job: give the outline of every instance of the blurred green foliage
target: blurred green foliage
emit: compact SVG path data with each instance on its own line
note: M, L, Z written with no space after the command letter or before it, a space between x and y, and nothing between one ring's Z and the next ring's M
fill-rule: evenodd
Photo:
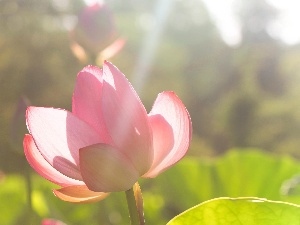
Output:
M291 202L300 203L299 195L290 195L290 192L300 185L293 186L285 182L300 173L300 163L287 156L283 157L273 156L258 149L234 149L223 156L215 159L200 158L186 158L173 168L165 172L154 180L148 180L144 185L145 189L150 191L152 196L162 196L163 200L162 207L155 209L161 218L170 219L187 209L207 200L218 197L258 197ZM145 199L145 212L152 211L147 209L147 199ZM157 220L152 224L162 224ZM148 219L146 212L146 219L151 220L151 215Z
M287 156L283 157L273 156L256 149L234 149L223 156L215 159L195 158L187 158L155 179L141 179L141 187L143 192L145 216L147 224L153 224L162 225L180 213L193 206L213 198L222 197L245 197L250 196L300 203L299 195L292 192L299 187L299 183L289 182L300 174L300 163ZM31 176L32 189L32 209L28 205L28 194L26 200L26 194L28 187L27 178L17 175L10 175L2 177L0 188L0 210L4 213L0 213L0 224L11 225L19 224L24 220L23 224L37 224L42 218L49 217L55 218L72 225L89 224L94 225L99 224L103 225L114 224L129 224L125 193L113 193L103 201L91 204L74 204L61 201L52 194L51 189L58 187L35 174Z
M267 26L278 17L278 12L264 1L241 1L238 9L242 32L242 42L237 46L229 46L224 43L212 19L201 1L189 0L174 0L155 53L152 65L143 80L143 86L138 90L142 100L149 111L157 93L166 90L174 90L187 106L192 118L194 134L189 155L197 159L189 159L157 178L143 183L146 217L149 224L162 224L189 207L214 197L223 196L253 196L298 202L299 196L297 174L299 170L299 164L284 155L300 158L300 105L298 101L300 94L300 45L288 46L270 36ZM1 207L0 224L20 224L19 220L29 224L37 224L42 217L49 216L57 218L71 224L123 224L128 222L127 212L122 193L116 193L100 203L89 205L73 205L59 201L51 194L52 185L38 177L34 176L32 182L28 181L31 170L22 153L22 139L26 129L24 117L17 117L21 122L14 122L18 102L22 96L26 96L32 105L70 109L73 89L76 75L84 66L73 55L70 49L69 31L76 22L76 16L85 4L80 0L0 0L0 7L0 162L0 169L5 175L0 186L0 201ZM125 3L115 0L106 0L112 10L121 36L127 39L126 47L111 60L133 83L137 78L134 74L146 38L159 25L155 22L154 9L160 1L132 0ZM283 156L278 158L260 153L244 152L246 147L254 147L266 152ZM208 157L220 156L228 150L238 146L238 151L227 155L223 158L207 160ZM292 187L288 190L294 195L282 196L279 191L283 183ZM28 190L32 190L32 210L28 205Z

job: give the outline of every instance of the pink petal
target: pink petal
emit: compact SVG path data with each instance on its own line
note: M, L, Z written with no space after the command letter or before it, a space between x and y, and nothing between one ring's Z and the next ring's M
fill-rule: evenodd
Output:
M33 169L43 177L47 179L52 182L61 186L77 185L81 185L85 184L81 181L76 180L68 177L64 175L51 166L44 158L39 151L36 146L31 135L27 134L28 135L25 135L23 143L24 147L24 152L27 160Z
M138 96L126 78L118 69L108 62L105 62L103 68L103 79L104 77L102 106L103 114L107 127L115 144L131 161L140 174L141 175L145 173L150 167L152 163L153 154L152 143L152 135L146 111Z
M27 125L37 147L44 158L56 169L60 172L69 177L78 180L82 180L78 167L79 161L79 149L86 146L100 142L101 140L98 133L86 123L76 117L71 113L67 111L59 109L36 107L29 107L26 112Z
M151 167L150 172L154 168L158 166L170 152L172 149L174 145L174 137L173 130L171 126L165 119L163 116L156 114L158 115L153 115L149 116L149 119L153 133L154 156L153 163Z
M185 107L179 98L172 92L164 92L159 94L150 113L149 114L149 118L151 125L153 133L154 157L153 163L151 169L142 177L154 177L168 168L174 164L182 158L186 154L191 140L192 128L190 117Z
M110 192L125 191L131 188L136 181L140 178L138 173L129 160L118 150L109 145L103 144L96 144L80 149L80 168L84 182L90 190L97 191L106 192Z
M102 88L103 83L102 70L97 67L93 66L87 66L78 74L76 84L73 95L72 111L74 115L75 115L82 120L86 122L96 129L102 139L101 143L102 142L106 143L110 143L111 139L108 133L104 122L101 108Z
M88 57L86 52L84 48L77 43L76 42L72 42L70 46L70 48L74 55L82 64L86 64L88 60Z
M42 225L66 225L66 224L60 221L52 219L44 219L41 224Z
M110 59L112 57L118 53L124 46L126 41L122 38L119 38L116 40L111 44L99 53L97 60L101 61Z
M64 201L66 201L76 203L85 203L96 202L101 200L105 198L110 194L108 193L98 192L94 192L90 190L85 186L69 186L59 189L53 190L54 195L60 199Z

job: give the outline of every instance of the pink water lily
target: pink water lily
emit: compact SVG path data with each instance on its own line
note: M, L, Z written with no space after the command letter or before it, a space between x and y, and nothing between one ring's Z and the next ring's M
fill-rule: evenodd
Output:
M43 222L42 220L41 225L66 225L66 224L58 220L50 219L43 219Z
M82 62L86 62L89 54L97 55L97 59L101 60L101 64L104 59L108 59L112 57L116 54L122 49L125 44L125 39L121 38L118 33L115 22L113 13L109 8L107 4L103 3L97 3L90 5L86 6L78 16L78 21L76 25L72 31L71 30L70 36L72 41L71 48L76 57Z
M192 130L190 117L185 107L179 98L172 92L163 92L159 94L149 115L146 111L136 92L126 78L115 66L108 62L104 62L103 69L92 66L87 66L78 74L72 102L72 112L61 109L38 107L28 107L26 114L27 126L30 134L25 135L24 142L24 148L26 157L31 166L43 177L63 187L54 191L55 195L64 200L74 202L98 201L106 197L109 192L125 191L131 188L139 177L153 178L180 160L186 153L190 143Z

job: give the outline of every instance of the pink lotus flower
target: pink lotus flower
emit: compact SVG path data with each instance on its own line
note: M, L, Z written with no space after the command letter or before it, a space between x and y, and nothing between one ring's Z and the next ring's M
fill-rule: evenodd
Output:
M125 40L121 38L118 38L118 34L115 23L113 15L108 6L104 3L95 3L95 4L85 7L82 12L78 16L78 22L74 28L71 33L71 37L73 41L71 48L73 52L80 60L85 61L88 53L92 53L92 55L97 55L98 59L103 61L104 59L108 59L113 56L121 50L125 44Z
M26 119L29 132L24 139L24 148L26 157L31 166L43 177L63 187L54 191L55 195L63 200L75 202L97 201L107 196L109 192L124 191L130 189L139 177L153 178L180 160L186 153L190 143L192 130L190 117L185 107L179 98L172 92L163 92L159 94L149 115L146 111L136 92L123 74L109 62L105 62L102 69L92 66L87 66L78 74L72 102L72 112L61 109L37 107L28 107L26 114Z
M41 223L41 225L66 225L66 224L60 221L52 219L44 219Z

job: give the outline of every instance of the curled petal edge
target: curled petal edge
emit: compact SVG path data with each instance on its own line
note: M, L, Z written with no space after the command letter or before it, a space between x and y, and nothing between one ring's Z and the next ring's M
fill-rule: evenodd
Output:
M173 132L173 147L169 149L163 149L163 150L154 147L154 154L163 151L165 152L158 157L155 157L151 169L142 177L149 178L153 178L155 177L176 163L183 158L187 151L189 147L192 137L192 124L190 116L186 108L182 102L174 92L166 91L159 94L156 100L150 113L149 112L149 117L158 116L164 118L167 123L171 128ZM154 134L153 137L154 146L169 146L167 145L161 145L160 143L165 141L163 136ZM154 128L153 133L160 131L158 130L154 131L161 126L165 127L166 125L161 124L161 125L151 127Z
M75 203L89 203L101 201L109 195L109 193L99 192L94 192L90 190L84 185L76 185L72 186L65 187L58 189L54 189L53 192L55 196L64 201Z
M35 144L31 135L27 134L24 137L23 144L25 156L27 160L33 169L40 175L51 182L52 182L61 186L80 185L85 184L81 181L70 178L61 173L49 164L41 154L37 148Z

